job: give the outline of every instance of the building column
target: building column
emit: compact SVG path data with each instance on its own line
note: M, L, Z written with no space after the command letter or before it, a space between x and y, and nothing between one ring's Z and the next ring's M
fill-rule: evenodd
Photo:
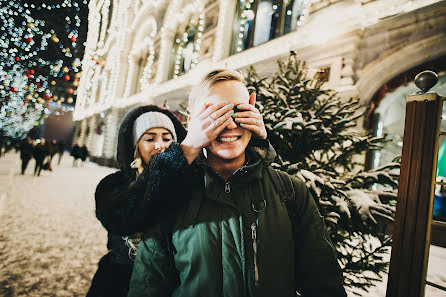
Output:
M109 114L107 115L105 123L105 135L103 151L102 155L107 159L112 159L115 157L117 138L119 130L120 121L119 114L119 109L112 108Z
M87 126L87 118L84 118L81 123L80 130L80 134L78 139L77 140L77 141L81 147L84 143L86 138Z
M72 141L72 144L74 144L78 141L80 137L80 133L82 121L77 121L76 120L75 125Z
M173 45L175 36L175 32L171 31L167 31L164 35L161 40L160 49L160 55L158 65L157 74L155 79L156 83L160 83L164 81L168 80L169 71L171 62L171 49Z
M93 142L95 134L96 124L96 115L93 115L89 120L88 127L89 125L89 133L86 140L85 145L86 143L87 149L91 152L93 149Z
M213 56L213 61L216 62L222 60L230 54L231 43L233 31L232 23L234 19L235 15L235 11L234 7L238 4L236 0L220 0L219 7L219 12L215 41Z

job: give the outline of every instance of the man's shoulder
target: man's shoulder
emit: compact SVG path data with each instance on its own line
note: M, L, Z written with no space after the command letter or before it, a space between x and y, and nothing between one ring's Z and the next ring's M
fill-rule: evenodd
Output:
M299 193L303 193L307 191L307 187L305 182L299 178L286 172L282 170L276 169L269 165L268 169L270 177L278 191L289 191L291 185L294 192Z

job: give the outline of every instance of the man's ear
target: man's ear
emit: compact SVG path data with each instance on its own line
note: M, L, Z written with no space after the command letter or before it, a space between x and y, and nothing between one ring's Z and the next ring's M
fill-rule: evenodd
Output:
M256 94L254 93L252 93L249 98L249 104L255 106L256 98Z

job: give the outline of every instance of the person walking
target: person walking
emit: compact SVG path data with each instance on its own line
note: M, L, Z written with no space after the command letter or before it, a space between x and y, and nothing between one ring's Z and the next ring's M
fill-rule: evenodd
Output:
M176 117L168 111L153 105L149 105L136 108L127 113L121 123L118 136L117 157L120 166L120 170L103 178L98 185L95 193L96 207L96 215L108 232L108 238L107 247L109 251L99 262L97 271L93 278L87 297L114 296L127 296L128 289L134 263L128 245L134 246L138 241L138 236L131 236L158 222L163 217L172 214L171 204L177 204L158 196L156 200L151 196L152 188L149 183L152 172L149 163L154 155L162 153L172 146L180 147L177 141L182 141L187 133ZM124 241L123 236L132 238Z
M85 162L87 158L88 156L89 158L89 152L85 143L80 149L79 154L79 156L82 162L81 164L83 165Z
M43 169L44 165L44 161L46 157L49 153L45 138L43 138L41 139L36 140L36 144L34 147L33 152L33 156L35 160L35 164L34 175L40 176L41 170Z
M33 155L33 148L32 141L30 137L28 137L22 141L20 145L20 157L22 161L21 168L21 173L23 176L25 172L29 162Z
M57 144L57 148L59 156L58 161L58 165L60 165L61 161L62 158L65 151L66 145L65 146L65 142L64 140L60 140Z
M75 143L71 150L71 153L70 153L73 158L73 167L77 167L78 165L78 160L80 157L80 147L78 143Z
M266 132L262 117L255 107L255 94L249 95L240 73L223 69L209 72L203 79L200 85L193 89L189 98L190 118L188 122L189 131L181 146L182 152L175 155L165 153L154 157L165 173L152 182L160 188L170 187L183 190L182 198L187 202L178 210L177 216L165 220L147 231L138 251L130 284L128 297L145 296L225 296L229 297L254 296L273 296L286 297L295 295L318 297L345 297L342 272L337 261L336 252L331 242L316 204L304 182L290 175L285 175L292 187L291 195L286 195L287 205L293 205L294 212L286 207L282 196L271 176L271 164L276 156L275 151L266 139ZM171 159L183 159L183 162L173 163Z

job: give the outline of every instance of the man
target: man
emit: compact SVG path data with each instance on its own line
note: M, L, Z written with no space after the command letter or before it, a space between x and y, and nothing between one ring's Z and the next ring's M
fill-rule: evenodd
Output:
M227 70L215 70L206 75L199 86L192 91L189 100L191 111L188 134L176 153L173 149L157 156L159 165L151 164L153 170L162 165L165 171L173 171L169 181L161 179L152 183L168 198L173 195L183 195L185 202L173 218L166 218L165 223L147 233L147 237L140 245L134 268L128 296L225 296L229 297L248 296L296 296L296 291L303 296L346 296L343 286L342 272L337 262L336 253L329 239L315 202L302 181L292 178L296 201L297 221L292 224L286 208L267 171L276 154L266 139L266 132L261 115L255 107L255 94L249 95L242 77L238 72ZM183 165L168 170L169 160L183 158ZM253 133L256 139L251 139Z

